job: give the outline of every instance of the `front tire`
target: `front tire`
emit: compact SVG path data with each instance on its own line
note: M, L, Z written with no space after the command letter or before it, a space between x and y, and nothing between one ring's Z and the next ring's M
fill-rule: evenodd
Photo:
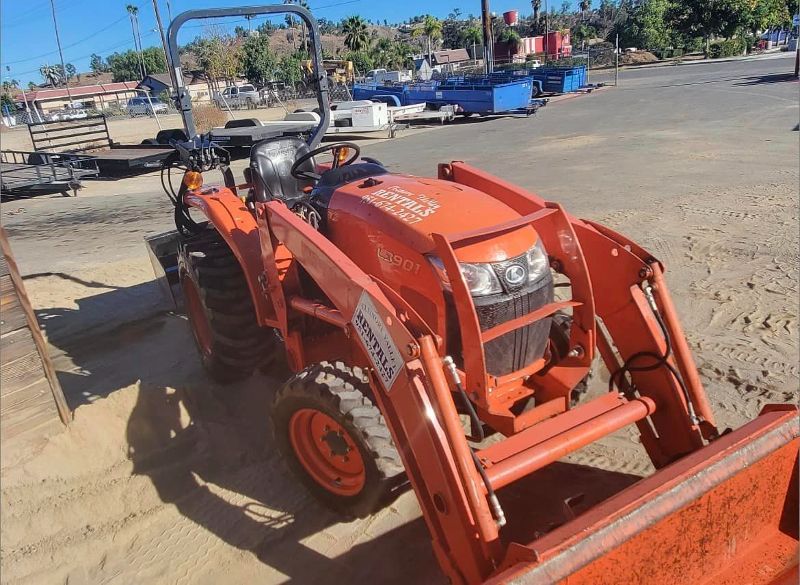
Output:
M309 367L292 378L276 394L272 407L273 430L276 444L291 470L318 500L337 512L349 517L364 517L382 508L392 499L393 493L405 481L404 468L382 415L370 398L370 388L362 372L338 363L322 362Z
M256 368L267 363L277 352L277 340L272 331L259 326L247 282L239 262L227 244L215 229L209 227L199 234L185 239L179 245L178 260L180 280L184 295L187 312L198 351L204 367L211 377L219 382L226 383L241 380L250 376Z

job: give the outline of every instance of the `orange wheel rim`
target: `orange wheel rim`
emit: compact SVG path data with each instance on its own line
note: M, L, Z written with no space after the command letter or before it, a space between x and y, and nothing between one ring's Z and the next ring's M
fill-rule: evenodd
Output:
M192 280L185 276L181 280L181 284L183 289L188 315L192 325L193 334L202 353L207 356L211 354L212 350L212 333L210 323L205 312L199 293L196 286Z
M359 450L349 432L330 416L316 409L306 408L294 412L289 423L289 438L298 460L310 476L320 485L332 493L342 496L355 496L363 489L366 479L364 462Z

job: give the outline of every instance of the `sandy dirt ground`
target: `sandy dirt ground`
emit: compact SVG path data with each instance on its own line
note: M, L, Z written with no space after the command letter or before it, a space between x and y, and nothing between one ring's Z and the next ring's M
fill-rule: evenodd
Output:
M442 583L414 494L406 491L378 515L345 523L316 503L292 478L270 446L268 402L288 373L277 367L237 385L221 387L209 382L198 365L184 316L161 311L140 238L170 228L169 217L153 192L155 179L147 177L126 184L126 195L115 198L100 192L74 199L50 198L3 203L4 219L38 313L50 340L57 371L76 419L68 429L41 440L5 444L0 452L2 532L0 546L1 582L16 585L51 583ZM665 263L670 287L721 428L738 427L770 402L798 402L798 123L797 84L780 76L791 64L786 60L684 67L630 73L623 87L563 103L532 127L508 120L489 121L377 143L367 152L393 167L429 173L443 148L467 162L483 157L487 169L567 204L569 208L631 236ZM512 522L508 532L544 530L559 521L562 498L582 493L588 495L578 511L653 471L633 431L623 430L500 492ZM597 371L590 393L602 392L607 373ZM746 83L755 78L774 79L762 85Z

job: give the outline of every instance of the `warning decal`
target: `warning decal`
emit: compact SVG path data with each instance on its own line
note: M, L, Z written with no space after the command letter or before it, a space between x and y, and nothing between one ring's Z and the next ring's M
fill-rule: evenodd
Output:
M365 347L376 371L381 379L386 390L390 390L404 364L399 351L366 291L362 293L353 316L354 327Z

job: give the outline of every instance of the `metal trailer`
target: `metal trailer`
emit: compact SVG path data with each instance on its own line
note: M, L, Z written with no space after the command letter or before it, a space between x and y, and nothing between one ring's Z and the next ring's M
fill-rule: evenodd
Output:
M48 122L39 122L28 125L32 144L35 151L45 153L76 153L90 156L96 160L100 177L117 177L128 176L160 167L162 162L175 150L171 147L161 144L154 144L155 140L147 140L144 144L132 145L115 143L111 138L105 116L99 115L79 119Z
M82 179L97 177L99 173L97 162L93 157L86 155L5 150L0 153L0 194L12 196L23 196L41 194L60 193L65 196L69 196L70 191L76 196Z
M435 108L445 105L457 105L464 114L500 114L520 111L529 108L532 90L532 83L528 78L510 80L502 83L496 83L487 79L475 80L455 80L446 84L434 81L422 84L392 85L356 84L353 91L355 99L370 99L374 96L383 95L396 95L402 105L425 103Z

